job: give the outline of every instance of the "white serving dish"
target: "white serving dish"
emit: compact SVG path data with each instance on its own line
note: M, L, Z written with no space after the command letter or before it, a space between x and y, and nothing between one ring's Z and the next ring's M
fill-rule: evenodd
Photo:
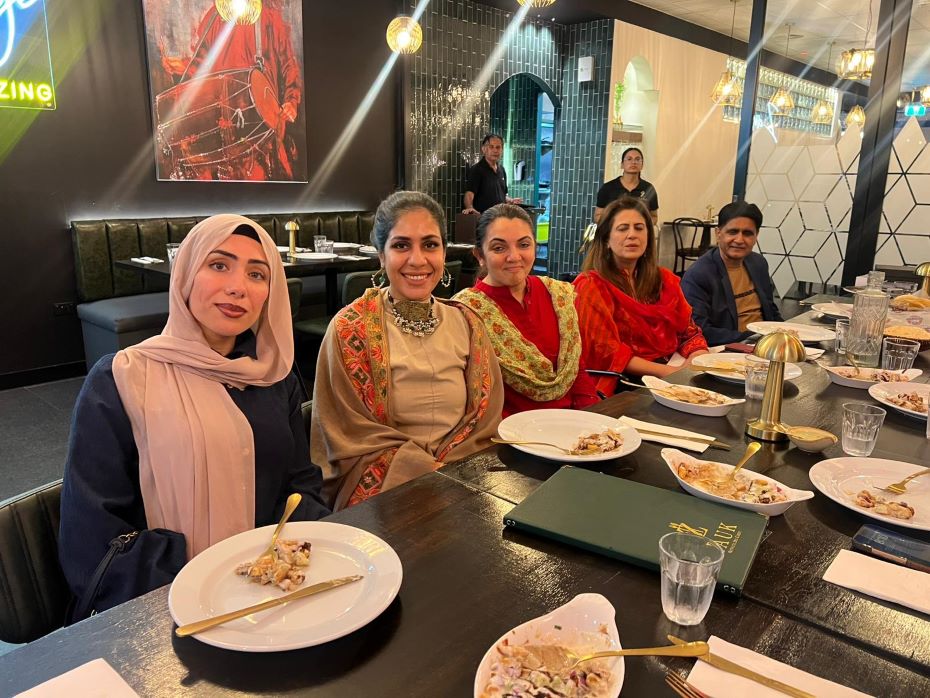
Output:
M745 376L731 373L713 371L714 367L737 365L744 366L747 360L747 354L735 352L726 352L722 353L699 355L692 360L693 366L709 369L708 374L725 381L735 383L745 383ZM802 369L795 363L785 363L784 380L792 380L802 375Z
M352 251L357 250L363 246L359 243L343 242L337 242L333 242L333 247L335 251Z
M337 255L334 253L306 252L301 253L294 254L294 258L309 261L330 261L336 259Z
M854 372L854 367L848 366L822 366L828 373L831 381L839 385L853 388L866 389L875 384L898 385L908 385L908 382L894 383L877 381L874 376L885 369L867 368L861 368L857 378L842 375L847 371ZM909 369L902 372L897 370L896 373L902 373L911 381L923 374L920 369Z
M818 453L831 446L836 444L839 440L837 436L825 430L814 427L796 426L789 428L786 432L791 442L798 448L803 451L810 453ZM814 434L810 435L803 430L813 430Z
M930 385L923 383L899 383L895 384L883 383L876 383L868 388L869 395L884 405L905 415L923 420L928 418L927 412L919 412L901 407L891 402L888 397L896 396L905 393L916 392L923 397L925 403L930 401Z
M666 407L687 413L703 416L714 417L725 416L735 405L743 403L744 399L731 398L716 392L692 386L681 386L721 397L727 401L723 404L717 405L700 405L674 399L654 390L650 391L656 402ZM642 380L647 387L659 389L673 387L668 383L658 378L650 376L644 376Z
M791 330L797 332L799 340L803 343L811 342L830 341L834 340L836 336L835 331L822 327L785 322L769 321L760 321L747 324L747 330L762 335L768 334L780 330Z
M499 434L504 440L548 442L569 449L582 434L602 431L610 427L623 435L623 444L619 450L588 455L570 455L554 447L532 444L513 444L514 448L543 458L565 462L591 462L615 459L633 453L642 443L641 437L635 429L620 422L615 418L591 412L565 409L540 409L515 413L504 419L498 427Z
M853 304L849 303L827 302L829 303L818 303L811 306L813 310L831 318L838 319L848 319L852 316Z
M491 677L492 664L496 658L498 645L506 640L509 645L536 644L559 644L579 654L614 649L622 649L615 618L616 612L611 603L602 594L586 593L577 596L569 602L544 615L517 626L500 637L486 652L477 669L474 686L474 697L479 698ZM623 656L605 660L611 672L611 683L608 695L619 696L623 683L625 666Z
M682 479L678 473L674 463L684 461L692 463L712 463L719 466L725 474L735 466L693 457L679 450L670 448L665 448L660 452L670 470L678 481L681 487L694 496L714 502L771 516L781 515L796 502L806 500L814 497L814 493L810 491L793 489L768 476L743 468L739 472L755 479L762 479L773 483L783 490L787 497L787 501L768 504L757 504L739 501L715 495L698 488Z

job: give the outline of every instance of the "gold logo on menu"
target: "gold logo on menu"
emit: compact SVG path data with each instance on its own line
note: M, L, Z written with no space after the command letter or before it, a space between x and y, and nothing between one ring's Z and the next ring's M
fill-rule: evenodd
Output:
M738 525L732 525L720 522L713 534L709 536L710 529L706 527L693 527L685 523L669 522L669 528L681 533L687 533L711 539L723 548L726 552L732 552L742 535Z

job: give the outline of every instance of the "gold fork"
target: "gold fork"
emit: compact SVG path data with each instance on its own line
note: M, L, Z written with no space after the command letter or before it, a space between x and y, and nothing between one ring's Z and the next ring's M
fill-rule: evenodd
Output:
M884 487L878 488L895 494L905 494L907 484L912 480L923 475L930 473L930 468L926 468L907 477L899 482L890 484Z
M644 648L610 650L593 653L579 657L573 654L578 659L568 668L573 669L584 662L599 658L629 656L658 656L681 657L695 657L709 653L709 648L706 642L696 641L678 645Z
M535 441L519 440L509 440L495 437L491 437L491 442L498 444L521 445L539 445L548 446L560 450L569 455L578 455L577 451L560 446L552 443Z
M674 671L669 670L666 675L666 684L682 698L708 698L707 694L703 693L688 682L681 675Z
M273 533L269 547L256 559L264 557L270 556L277 561L276 542L284 526L299 504L303 496L298 493L293 493L288 497L282 517Z

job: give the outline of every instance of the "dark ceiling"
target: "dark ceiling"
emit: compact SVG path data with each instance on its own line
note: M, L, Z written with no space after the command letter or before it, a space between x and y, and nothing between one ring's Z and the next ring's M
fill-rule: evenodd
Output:
M586 2L578 0L556 0L555 4L547 8L530 10L527 16L547 20L553 20L558 23L565 24L573 24L603 18L604 14L585 9ZM492 6L508 12L514 12L520 8L518 0L480 0L481 4Z

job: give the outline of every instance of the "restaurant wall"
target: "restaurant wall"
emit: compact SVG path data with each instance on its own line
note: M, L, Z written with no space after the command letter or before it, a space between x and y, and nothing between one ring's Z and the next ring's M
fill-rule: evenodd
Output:
M607 93L613 27L608 19L567 26L529 17L504 40L515 13L463 0L433 0L420 20L425 37L430 37L409 63L410 102L409 133L410 186L433 195L445 208L451 222L461 209L467 167L478 161L480 140L490 127L490 98L496 88L513 75L524 73L532 74L553 93L561 106L555 129L553 157L552 210L548 269L552 275L578 269L577 242L590 216L603 165L605 140L600 128L607 114ZM594 60L594 80L583 84L577 81L578 58L591 55ZM417 3L408 2L410 12Z
M660 221L670 221L679 216L704 217L709 204L716 210L731 200L738 138L738 124L723 121L721 110L712 103L710 95L726 64L726 55L688 42L620 21L615 21L610 86L623 79L629 63L635 59L643 60L652 70L654 94L657 98L656 124L642 124L647 140L652 126L655 137L644 143L645 165L642 177L655 185L660 201ZM613 128L606 118L602 127L607 133ZM610 159L609 144L605 162ZM611 178L605 168L604 179Z
M365 0L365 20L360 22L357 4L303 1L305 76L310 184L157 182L155 176L150 102L143 37L142 3L125 0L71 0L47 3L51 52L57 86L57 111L0 110L0 254L5 270L0 307L3 319L0 347L0 386L21 382L27 373L42 368L37 377L53 375L55 367L84 361L80 328L76 315L54 315L54 303L77 301L69 225L75 219L189 215L235 212L317 211L372 208L396 185L396 104L393 74L381 90L330 178L323 184L314 177L389 56L383 29L396 14L395 0Z

